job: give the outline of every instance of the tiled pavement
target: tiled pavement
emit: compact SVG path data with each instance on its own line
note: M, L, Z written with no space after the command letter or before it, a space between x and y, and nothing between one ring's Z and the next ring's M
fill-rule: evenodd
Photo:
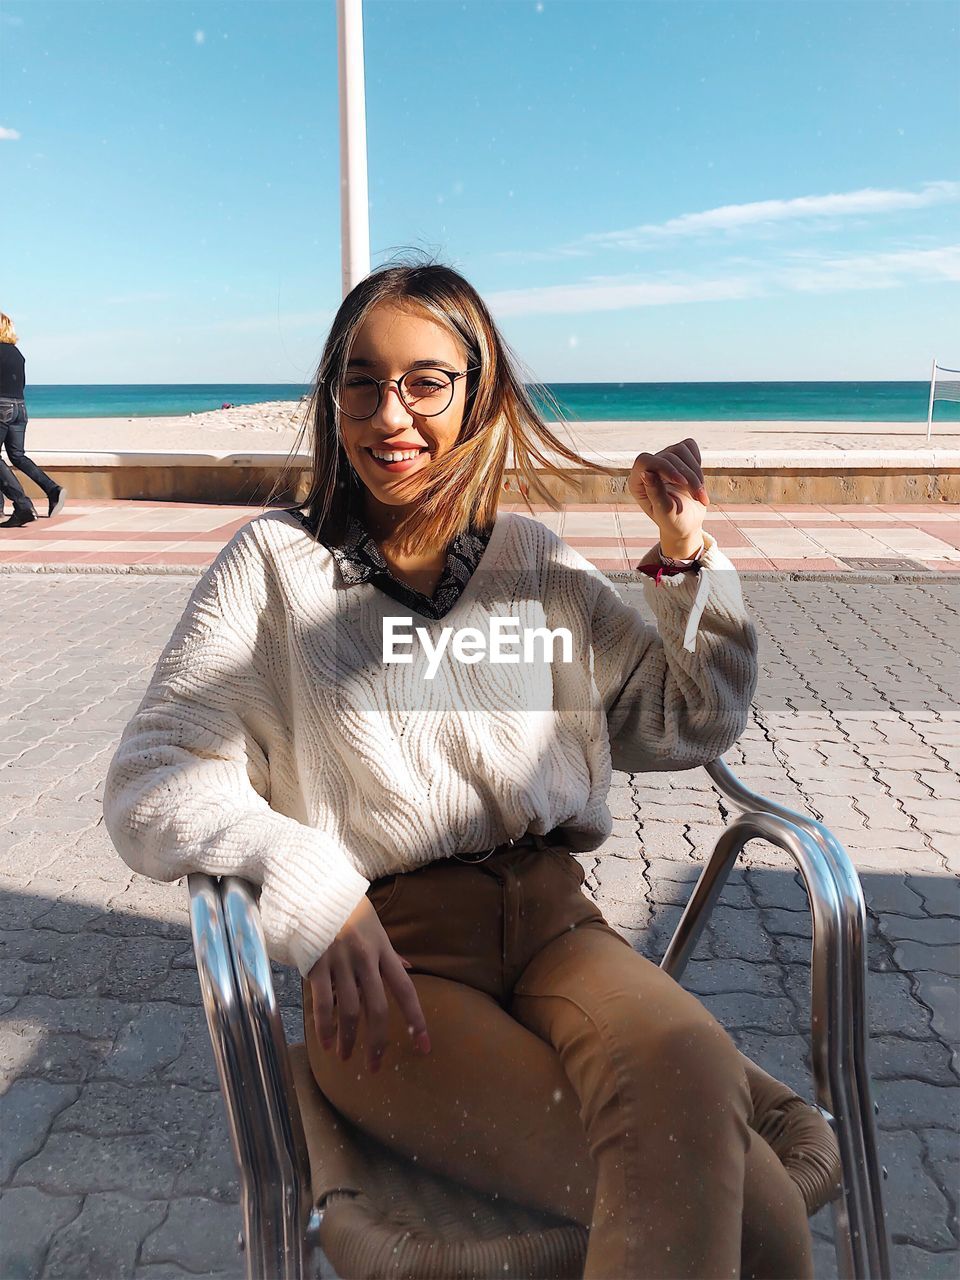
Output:
M842 506L741 504L709 507L704 525L742 573L849 572L861 567L862 560L887 562L919 571L956 572L960 567L960 506L942 504L874 506ZM41 518L20 530L0 530L0 566L205 567L234 532L262 509L256 508L122 501L74 501L51 521ZM569 504L559 513L538 507L535 513L600 569L611 572L630 570L656 538L656 527L634 503L627 505Z
M239 1192L193 963L184 884L159 884L128 872L105 836L101 819L102 776L121 732L182 609L195 575L8 572L1 578L5 683L0 691L0 1277L166 1280L167 1277L243 1275L236 1247ZM747 732L725 758L745 784L819 818L837 834L860 872L869 911L870 1066L879 1105L879 1139L896 1280L938 1280L958 1273L960 954L960 580L946 573L922 581L815 581L771 575L744 581L760 639L761 676ZM749 845L684 976L750 1057L810 1097L807 1050L810 926L798 878L766 842ZM644 953L658 960L700 864L732 813L701 768L686 773L615 776L610 798L615 832L597 854L585 855L587 888L615 926ZM296 973L273 966L288 1037L302 1039ZM829 1209L815 1218L816 1276L836 1276ZM211 554L246 512L214 513L219 523L188 526ZM883 529L913 537L909 519Z

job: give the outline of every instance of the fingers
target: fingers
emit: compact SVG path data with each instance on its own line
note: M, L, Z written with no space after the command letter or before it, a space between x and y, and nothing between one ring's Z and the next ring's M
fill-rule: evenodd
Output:
M323 957L311 970L309 976L309 988L313 1006L315 1028L325 1050L332 1046L336 1030L332 985L328 965Z
M645 472L644 476L647 486L647 490L654 508L662 513L670 509L678 513L682 510L682 506L678 498L670 491L662 474L658 472Z
M670 484L679 485L706 505L710 502L704 484L704 479L700 458L700 452L695 440L690 438L655 454L641 453L636 460L643 469L644 480L651 472L664 490L665 500L675 505L677 510L682 510L682 503L678 503L669 492Z
M688 438L680 443L679 447L686 449L692 456L695 462L699 465L701 462L701 456L698 444L694 438Z
M402 967L403 963L394 951L382 959L381 966L383 975L393 993L413 1041L415 1047L424 1053L430 1052L430 1041L425 1017L423 1013L414 983Z
M683 472L692 492L696 496L702 494L704 500L709 502L704 485L704 477L701 464L700 452L695 440L690 438L673 446L667 451L671 456L671 464Z
M328 966L317 965L310 975L310 990L313 1003L315 1027L325 1050L332 1048L336 1036L338 1056L345 1061L350 1058L356 1045L361 1009L364 1013L367 1066L372 1073L378 1072L387 1047L390 1021L386 987L392 990L414 1043L414 1049L427 1054L431 1047L425 1019L415 987L406 970L411 964L391 949L381 955L378 965L373 954L360 958L358 968L345 950L329 953L331 958Z
M655 455L646 452L639 454L636 461L641 465L645 473L652 473L662 480L666 479L677 483L686 483L686 476L681 473L668 451L664 451Z
M378 1071L389 1041L388 1035L390 1018L384 981L394 989L401 1011L412 1008L419 1021L414 1037L415 1043L421 1034L426 1038L426 1047L419 1046L423 1052L429 1052L429 1039L426 1035L426 1024L415 988L403 966L410 965L392 950L381 955L379 963L365 966L360 976L362 1001L365 1009L366 1025L367 1067L373 1074Z
M360 998L356 980L348 956L341 950L334 954L331 969L331 974L336 991L338 1048L338 1055L343 1061L350 1057L355 1042L360 1010Z
M365 1034L367 1054L367 1069L373 1073L377 1073L388 1042L389 1010L378 964L364 970L361 976L363 1001L366 1020L366 1029Z
M663 464L661 459L653 459L649 468L641 471L641 481L651 505L656 512L663 515L670 511L675 511L679 513L682 509L682 503L669 489L662 470ZM654 464L661 463L659 468ZM685 485L686 481L678 481Z

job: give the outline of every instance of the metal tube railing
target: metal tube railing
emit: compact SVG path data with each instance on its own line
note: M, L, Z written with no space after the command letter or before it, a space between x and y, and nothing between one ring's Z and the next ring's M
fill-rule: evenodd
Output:
M201 873L188 876L191 924L203 1002L241 1185L242 1230L239 1243L245 1254L246 1280L305 1280L310 1274L310 1255L320 1215L313 1212L309 1163L299 1106L294 1089L283 1029L276 1002L256 897L249 883L234 876L218 881Z
M811 1052L818 1105L836 1132L843 1170L843 1198L833 1204L838 1269L842 1278L890 1280L889 1244L882 1202L881 1178L867 1058L866 994L866 913L859 878L849 856L829 829L806 815L797 813L748 789L720 759L705 768L724 795L745 812L722 833L701 875L660 965L678 981L742 847L752 838L764 838L790 854L801 872L812 915L811 978Z

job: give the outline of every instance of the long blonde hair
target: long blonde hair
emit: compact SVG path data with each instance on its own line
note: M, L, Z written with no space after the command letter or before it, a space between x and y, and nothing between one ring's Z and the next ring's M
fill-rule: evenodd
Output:
M343 300L332 323L312 387L298 438L270 498L289 480L293 456L298 452L307 432L312 429L312 458L307 496L296 506L312 526L342 527L347 514L363 497L363 486L347 458L340 440L332 391L344 374L354 338L371 309L384 300L420 313L444 327L466 351L467 379L463 421L456 443L429 466L411 475L400 489L404 501L413 503L412 511L393 530L386 545L423 554L445 545L472 523L487 530L495 520L510 448L527 505L531 492L557 511L561 506L534 473L534 464L573 487L577 483L544 455L544 447L577 465L612 477L617 470L590 461L562 442L544 423L517 370L522 366L500 334L482 298L464 277L444 263L404 263L379 268L360 281ZM542 384L532 383L564 423L560 407Z
M11 318L4 313L0 312L0 343L16 344L17 340L17 336Z

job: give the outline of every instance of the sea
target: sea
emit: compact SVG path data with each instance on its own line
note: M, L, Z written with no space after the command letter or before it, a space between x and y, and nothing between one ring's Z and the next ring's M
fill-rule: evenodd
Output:
M550 383L546 387L568 421L857 421L926 423L930 388L928 381L758 381L754 382L656 382ZM218 409L225 403L236 405L273 401L296 402L309 393L310 386L291 383L243 384L106 384L84 385L29 384L25 396L29 418L123 418L181 416ZM960 421L960 402L936 401L933 421ZM530 393L546 421L557 420L551 405L532 387Z

